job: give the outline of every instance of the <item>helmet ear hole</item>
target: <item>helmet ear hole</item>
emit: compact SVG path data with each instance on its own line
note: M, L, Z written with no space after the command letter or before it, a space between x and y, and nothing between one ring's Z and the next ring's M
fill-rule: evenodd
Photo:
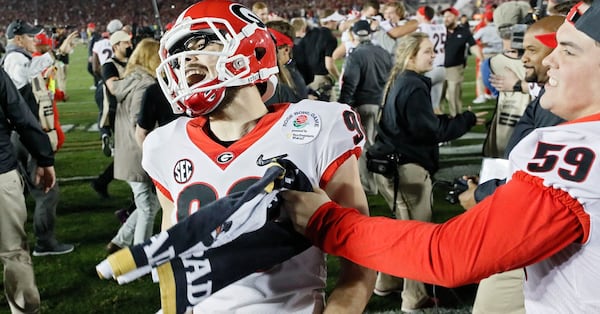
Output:
M266 53L266 49L262 47L257 47L253 50L255 50L255 55L258 61L259 61L264 57Z
M260 82L255 84L258 89L261 96L265 94L267 90L267 82Z

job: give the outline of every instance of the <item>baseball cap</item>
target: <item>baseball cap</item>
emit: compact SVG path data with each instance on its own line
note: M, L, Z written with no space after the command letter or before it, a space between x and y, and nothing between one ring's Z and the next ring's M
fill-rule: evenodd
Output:
M52 46L53 43L51 38L46 35L46 33L42 32L35 36L36 45L45 45Z
M449 12L458 17L459 15L460 17L460 12L455 8L454 7L450 7L445 9L441 12L443 14L447 12Z
M95 30L96 26L95 23L91 22L87 24L87 28L94 28Z
M435 12L434 12L433 8L432 8L428 6L422 6L418 8L417 13L424 17L427 21L431 21L433 17Z
M343 15L342 15L336 11L334 13L326 17L321 19L320 21L323 23L331 21L340 22L346 19L347 18Z
M593 39L597 42L600 42L600 6L594 1L581 17L575 22L575 28L580 31L584 33L588 36ZM569 16L568 14L567 20Z
M570 10L566 17L566 21L574 25L576 29L577 29L596 41L600 43L600 6L590 6L582 15L579 11L579 8L583 2L580 2ZM551 33L536 35L535 38L545 45L551 48L556 48L558 45L556 37L556 32Z
M121 21L117 19L112 19L107 25L107 31L112 34L119 30L123 29L123 25Z
M493 12L493 17L494 23L498 29L508 27L518 23L528 14L531 9L531 7L528 2L522 1L512 1L508 2L505 2L499 5Z
M357 35L360 36L368 36L371 32L371 28L369 22L366 20L360 20L356 22L355 22L352 27L352 32Z
M558 44L557 41L556 36L556 32L550 32L552 33L548 33L536 35L534 37L544 45L550 48L556 48Z
M38 34L43 30L39 27L35 27L28 23L19 19L17 19L8 25L6 31L6 35L7 39L13 39L17 35L29 35L34 36Z
M119 43L120 42L124 42L129 41L131 40L130 35L123 31L118 30L120 31L117 31L110 36L110 42L111 46L112 46Z
M293 42L291 38L290 38L286 35L272 28L269 28L269 31L273 37L274 37L276 42L276 46L279 47L285 45L289 47L293 47Z

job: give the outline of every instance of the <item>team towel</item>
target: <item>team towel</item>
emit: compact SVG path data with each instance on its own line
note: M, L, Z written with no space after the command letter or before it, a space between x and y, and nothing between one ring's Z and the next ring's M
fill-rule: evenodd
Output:
M310 246L304 237L294 231L289 220L280 219L278 192L283 188L307 191L311 191L312 187L307 177L289 160L281 159L267 168L264 176L245 191L235 193L210 203L171 228L156 235L145 242L116 252L95 267L101 278L112 278L123 284L147 274L156 269L159 279L163 314L183 313L213 293L234 282L254 272L267 269L284 261L302 252Z

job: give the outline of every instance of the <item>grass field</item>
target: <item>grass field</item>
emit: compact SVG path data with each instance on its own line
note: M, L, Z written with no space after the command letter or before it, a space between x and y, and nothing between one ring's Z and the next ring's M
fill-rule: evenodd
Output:
M114 281L101 281L96 275L94 266L106 256L104 248L119 228L119 223L112 212L129 204L132 193L124 182L115 181L109 186L110 199L100 199L89 186L90 179L98 175L111 161L101 153L98 132L89 130L96 121L98 111L91 92L92 79L86 70L86 48L80 45L71 56L67 91L70 97L68 101L58 104L62 125L72 127L66 134L66 142L56 157L56 172L60 182L61 198L58 209L57 235L60 241L76 244L75 252L66 255L49 257L33 257L37 283L41 294L43 313L154 313L160 308L158 288L148 277L120 287ZM442 149L442 170L438 173L437 179L450 180L456 176L477 171L480 162L479 151L475 151L482 140L483 126L474 129L474 136L455 141ZM451 290L436 287L436 293L446 305L433 312L448 313L468 313L474 286ZM434 220L440 222L460 213L461 209L444 201L445 189L435 188ZM374 295L366 310L371 313L400 313L400 296L383 298ZM473 67L471 62L467 75L464 91L465 106L474 98ZM387 215L389 210L380 197L369 197L372 215ZM328 287L332 286L339 270L334 258L329 260L330 276ZM0 299L0 313L10 313L3 295ZM30 219L27 224L31 246L34 242ZM488 103L474 108L476 110L491 110L492 104ZM30 198L28 204L31 220L33 204ZM476 147L461 153L459 147Z

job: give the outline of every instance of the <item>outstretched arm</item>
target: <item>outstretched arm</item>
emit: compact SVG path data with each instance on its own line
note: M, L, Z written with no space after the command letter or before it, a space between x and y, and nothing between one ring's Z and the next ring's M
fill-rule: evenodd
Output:
M541 179L519 172L514 175L512 180L473 208L443 224L395 220L379 217L368 217L351 208L345 208L328 200L325 194L288 192L283 193L291 218L299 225L306 224L305 235L316 245L322 248L325 252L345 257L361 265L396 276L452 287L475 282L496 273L518 268L538 262L554 254L572 243L585 241L589 232L589 217L578 202L564 191L543 186Z

